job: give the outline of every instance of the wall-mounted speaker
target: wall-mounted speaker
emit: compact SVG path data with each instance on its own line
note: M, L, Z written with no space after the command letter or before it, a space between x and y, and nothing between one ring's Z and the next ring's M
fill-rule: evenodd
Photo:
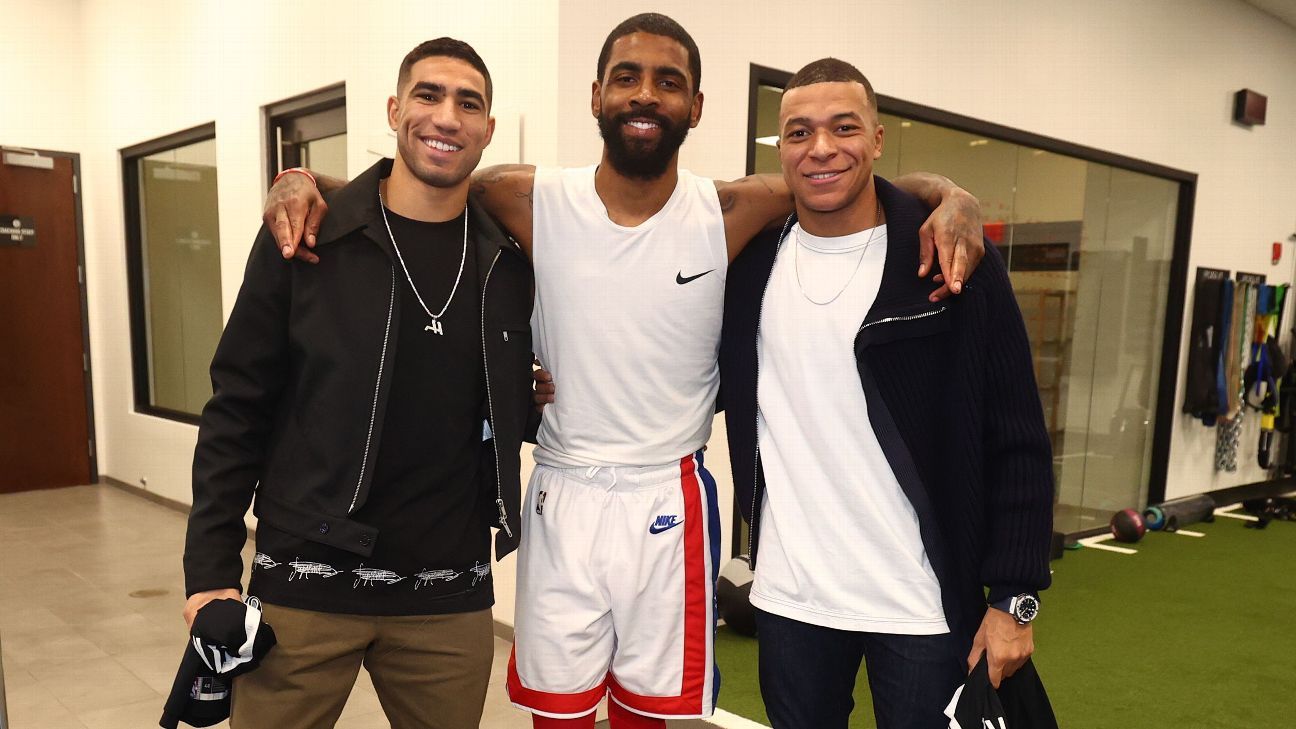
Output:
M1234 99L1233 119L1237 122L1250 126L1265 124L1267 97L1263 95L1248 89L1243 89L1236 92Z

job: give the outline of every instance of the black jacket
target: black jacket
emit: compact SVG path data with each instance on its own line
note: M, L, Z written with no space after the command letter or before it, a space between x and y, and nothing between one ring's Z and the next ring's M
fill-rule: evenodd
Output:
M888 220L888 251L879 293L855 337L855 353L870 420L891 467L918 516L922 541L941 587L947 623L969 645L986 607L983 585L990 587L990 599L1042 590L1050 583L1048 559L1052 520L1053 480L1050 445L1035 382L1026 331L1001 256L987 241L985 257L961 295L933 305L927 299L935 284L915 276L920 226L928 214L921 202L875 176L878 195ZM756 238L729 268L720 359L726 422L737 499L749 523L753 565L758 558L761 498L765 486L759 458L757 432L757 335L764 292L788 225Z
M193 468L193 495L184 560L187 593L241 585L242 569L240 553L246 534L243 518L255 494L257 518L289 534L369 557L379 535L374 528L349 517L365 503L373 476L395 358L400 272L378 209L378 183L391 172L392 160L382 160L335 194L319 234L320 260L316 265L283 261L271 234L263 227L253 247L239 295L211 364L214 395L203 410ZM487 395L482 415L495 437L482 443L481 490L491 514L499 514L496 554L501 557L516 548L519 531L521 443L532 413L530 316L534 278L525 255L481 208L470 201L470 250L476 253Z

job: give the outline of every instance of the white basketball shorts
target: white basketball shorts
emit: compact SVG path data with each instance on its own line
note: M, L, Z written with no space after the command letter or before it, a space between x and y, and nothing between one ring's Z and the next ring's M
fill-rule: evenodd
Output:
M593 712L605 693L625 708L647 716L666 718L708 717L712 714L720 680L714 664L715 603L714 588L719 562L719 520L715 483L698 452L669 465L649 467L535 468L522 516L514 649L510 660L507 687L513 705L552 718L576 718Z

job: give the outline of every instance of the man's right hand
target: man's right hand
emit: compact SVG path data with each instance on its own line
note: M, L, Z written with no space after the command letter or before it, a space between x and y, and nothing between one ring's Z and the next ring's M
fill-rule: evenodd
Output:
M311 263L317 263L319 259L310 249L316 245L320 224L327 211L327 205L319 191L308 176L303 174L286 174L269 190L263 213L263 220L272 233L284 259L298 258ZM305 246L300 245L304 238Z
M545 405L554 402L556 389L553 382L552 374L541 367L533 370L534 387L533 398L536 411L542 414ZM540 362L533 363L538 366Z
M194 620L199 610L209 602L219 599L229 599L242 600L242 593L239 589L225 588L195 593L188 598L184 608L184 618L188 627L191 631Z

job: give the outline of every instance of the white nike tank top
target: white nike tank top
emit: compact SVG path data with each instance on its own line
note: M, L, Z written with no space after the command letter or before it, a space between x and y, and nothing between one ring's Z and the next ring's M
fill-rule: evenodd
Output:
M595 167L568 169L536 169L534 188L533 248L536 288L532 325L535 350L543 366L552 373L557 390L555 402L546 406L535 452L537 462L552 466L653 465L671 462L702 447L709 438L719 384L718 353L727 263L723 218L714 182L680 169L677 187L661 210L637 227L625 227L612 222L594 188Z

